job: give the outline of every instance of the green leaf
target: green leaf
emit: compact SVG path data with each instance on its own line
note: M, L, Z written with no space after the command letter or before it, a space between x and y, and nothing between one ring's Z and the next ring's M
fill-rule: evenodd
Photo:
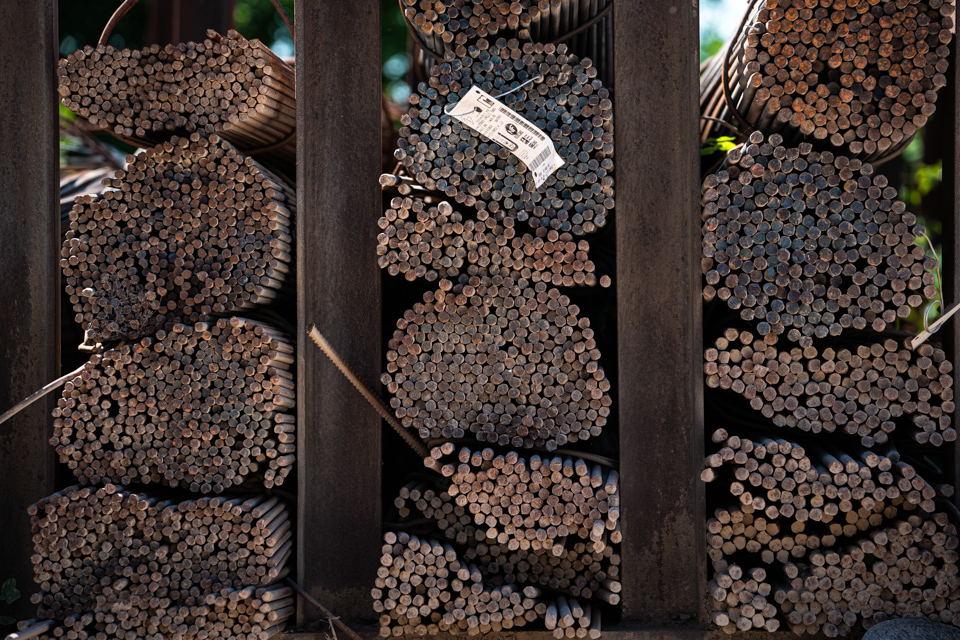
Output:
M19 591L16 587L16 579L12 578L6 580L0 588L0 594L7 603L11 603L17 600L21 595Z
M59 111L60 117L64 118L70 121L75 121L77 116L68 108L61 103L59 106Z
M722 137L709 138L704 142L701 148L701 155L704 156L710 155L718 151L727 152L737 146L736 138L731 136L720 136Z
M715 32L711 31L707 31L701 38L700 57L700 63L718 53L722 47L725 40Z
M918 192L921 197L925 196L942 181L942 160L929 165L925 164L921 164L917 169L914 176Z
M727 136L716 138L716 142L719 149L725 152L729 151L736 146L736 139L733 137Z
M14 618L7 616L0 616L0 625L5 626L16 624L16 620Z

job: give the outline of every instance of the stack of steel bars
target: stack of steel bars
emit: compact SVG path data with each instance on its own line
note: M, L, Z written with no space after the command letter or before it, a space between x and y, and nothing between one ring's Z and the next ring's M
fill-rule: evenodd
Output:
M39 619L20 623L20 637L97 638L233 637L266 640L281 632L295 611L291 589L280 584L293 551L293 518L282 499L260 493L282 483L295 464L294 340L284 330L283 306L292 290L296 192L280 174L295 158L293 72L268 49L231 31L225 39L211 32L205 42L151 47L138 51L89 46L60 62L61 93L65 106L122 139L151 146L128 159L126 167L103 181L106 189L76 197L61 254L68 295L94 354L88 363L69 376L55 413L55 434L50 443L84 486L70 487L32 506ZM129 487L151 484L147 494Z
M789 627L792 632L844 637L892 617L922 617L960 626L960 581L957 577L957 511L949 501L955 489L945 482L945 457L936 450L955 442L953 364L938 345L895 328L939 295L939 266L924 229L870 162L881 162L900 152L933 112L937 90L945 85L947 46L952 38L954 3L941 0L868 1L756 0L748 7L741 31L703 68L701 94L703 139L718 135L722 125L737 131L739 144L704 179L702 190L702 260L705 340L704 363L709 440L702 479L708 483L708 550L714 573L708 592L715 609L714 622L728 633Z
M599 79L612 77L609 1L494 2L474 0L400 1L427 68L401 120L396 169L379 180L388 195L380 223L379 264L389 275L437 283L396 322L382 378L400 429L411 429L431 447L425 465L435 474L428 479L421 468L401 487L393 504L381 569L372 594L383 637L450 633L485 634L539 622L557 638L598 638L602 611L620 603L619 501L616 461L580 450L600 437L614 403L589 315L564 288L610 287L612 270L596 259L588 237L606 227L614 208L613 107L609 88ZM542 132L562 162L538 187L528 166L512 150L460 122L458 104L474 86L501 102L517 131ZM468 448L470 441L484 443L482 451Z
M849 157L877 163L901 152L936 109L937 91L946 85L948 46L953 37L955 0L859 1L835 0L752 0L739 33L703 66L701 77L701 113L710 118L700 121L703 139L718 135L723 122L748 133L752 130L782 134L790 147L804 140L823 141Z

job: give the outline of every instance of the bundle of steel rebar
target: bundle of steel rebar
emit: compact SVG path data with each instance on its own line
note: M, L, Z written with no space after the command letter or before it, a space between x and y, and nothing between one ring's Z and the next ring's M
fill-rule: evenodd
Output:
M609 93L595 77L596 71L591 62L567 53L566 45L522 44L500 38L494 45L482 39L469 47L466 55L434 67L428 84L421 84L410 97L411 108L401 119L402 126L396 156L408 174L425 189L442 192L457 203L485 210L497 222L509 216L537 227L547 227L578 236L604 226L614 206L613 151L613 112ZM528 168L506 148L459 122L449 114L461 115L455 106L474 85L484 90L551 137L555 150L565 162L537 189Z
M882 330L936 294L935 280L936 258L927 256L915 240L925 232L882 175L874 175L871 165L827 152L815 152L807 142L788 149L779 133L767 137L755 132L747 144L728 153L723 169L706 177L702 189L702 270L705 277L704 300L718 298L755 325L759 334L781 334L807 348L816 339L839 334L847 328Z
M520 627L541 619L556 638L600 638L600 607L582 606L576 599L560 596L550 597L536 587L511 584L488 585L482 569L460 557L451 545L403 533L388 532L384 538L383 554L375 585L371 592L374 602L374 610L380 614L380 633L381 637L402 636L406 634L433 635L442 632L473 635L497 632Z
M601 637L601 610L599 606L581 603L573 598L568 599L563 596L557 596L555 600L549 604L544 615L544 624L547 630L552 631L553 638L589 638L595 640Z
M374 610L380 614L380 636L387 637L407 634L434 635L441 631L483 633L524 626L545 614L547 606L539 600L539 590L529 587L523 590L513 586L486 589L480 571L462 562L455 550L448 545L404 533L388 532L385 536L380 570L371 593L374 600Z
M72 209L78 196L101 194L104 190L103 180L111 178L116 171L109 166L99 166L99 167L72 172L63 176L60 181L60 198L61 228L63 232L69 228L69 213Z
M701 73L701 107L703 140L716 135L722 129L717 119L740 129L782 134L792 147L805 139L821 141L865 161L882 161L902 151L935 110L937 91L946 85L947 58L954 25L955 0L903 0L895 2L872 0L755 0L749 5L742 30L706 65Z
M891 447L882 455L867 450L843 451L827 442L815 441L810 451L795 442L768 438L756 441L729 435L723 429L715 431L711 439L724 447L707 457L701 478L707 482L719 481L721 494L730 496L740 502L736 507L716 508L708 522L708 546L711 559L716 561L742 551L759 554L764 564L783 563L805 557L810 550L834 546L838 538L854 536L898 515L896 507L904 501L927 512L936 511L935 498L953 496L952 486L932 486Z
M56 626L34 621L25 622L24 628L45 628L38 638L105 638L230 637L267 639L280 632L294 611L294 600L287 588L272 584L286 575L285 564L294 546L287 509L276 497L205 498L183 501L161 494L154 496L129 492L108 484L99 488L70 487L29 507L36 552L32 560L40 591L31 597L40 617L55 622Z
M612 60L612 42L611 23L608 14L613 0L401 0L405 19L419 46L426 47L432 57L464 56L467 46L482 38L491 40L500 35L546 44L564 41L580 56L590 58L602 69L607 69Z
M904 515L880 528L840 546L813 553L807 562L786 565L784 570L788 583L774 588L773 597L784 614L792 631L797 634L821 632L828 637L848 635L859 621L867 628L890 618L924 618L960 627L960 579L958 575L957 530L945 513Z
M508 544L479 541L475 538L469 542L464 554L465 558L477 562L484 572L485 579L493 583L512 583L531 584L588 601L593 600L613 605L620 602L620 557L618 548L612 545L606 545L599 551L592 549L590 543L576 542L557 555L551 550L542 549L537 550L520 548L511 550Z
M215 135L205 138L193 133L189 138L176 138L129 158L129 167L108 182L109 190L98 196L78 197L61 253L61 266L67 279L66 291L74 305L78 321L95 341L138 338L180 321L193 322L286 298L291 288L293 227L296 208L296 191L252 159Z
M719 504L707 524L707 540L714 576L708 589L714 605L714 622L730 634L757 628L775 631L783 621L797 634L822 632L829 637L848 634L859 621L868 627L888 617L928 617L950 623L959 609L960 579L956 566L958 539L938 499L953 497L953 486L931 484L891 446L879 453L866 449L844 448L818 437L808 446L780 439L749 440L718 428L710 438L721 449L707 457L702 479L711 484L712 503ZM773 567L744 573L736 563L762 562ZM727 508L735 497L741 504Z
M520 28L530 29L532 16L536 15L538 24L540 20L540 11L538 3L531 0L512 2L508 0L496 0L492 2L480 0L430 0L423 2L416 0L401 0L404 16L411 27L415 29L421 40L433 52L439 54L455 50L458 45L463 46L480 38L493 38L502 30L511 32L514 37Z
M431 458L425 462L450 480L445 492L460 506L466 507L488 542L492 540L519 548L520 541L536 541L559 556L569 536L599 542L606 531L615 530L619 517L618 471L574 457L557 455L543 459L537 454L524 459L513 451L498 455L490 448L473 451L447 443L431 448Z
M536 538L488 538L485 523L478 523L468 504L463 505L439 485L418 480L409 483L401 489L393 504L403 520L416 527L415 514L434 521L438 530L450 541L465 549L464 558L478 563L488 584L530 584L587 600L595 598L610 604L617 604L621 587L619 580L620 557L617 548L622 538L619 526L604 532L595 540L588 540L590 531L584 531L581 540L571 539L563 544L550 546Z
M54 414L54 435L51 440L60 458L83 483L97 484L106 481L124 484L145 483L187 488L192 492L219 493L254 476L268 488L282 484L295 462L295 382L293 377L294 349L291 338L270 326L247 319L235 317L189 326L176 324L169 333L160 329L155 336L95 355L76 378L67 382Z
M518 237L514 218L495 220L484 209L476 213L476 220L467 219L444 200L433 206L421 197L394 197L379 224L383 231L378 237L378 263L391 275L403 275L409 281L422 277L431 282L443 277L453 279L471 276L507 276L566 287L577 286L611 285L610 276L597 277L595 264L588 258L589 244L585 239L575 243L572 235L538 227L534 234L526 233Z
M866 447L885 443L898 425L919 443L937 445L956 440L956 431L951 425L951 416L955 409L951 363L942 350L925 343L915 351L907 350L898 340L883 336L844 348L842 341L821 351L814 347L778 350L776 343L754 337L751 332L728 329L704 355L707 387L732 390L750 401L751 407L771 419L774 426L796 428L814 433L838 431L859 436Z
M387 371L380 380L393 396L389 402L403 426L416 430L422 439L462 437L473 432L479 441L519 447L544 447L548 450L599 435L610 411L610 384L598 362L600 357L588 319L580 316L580 310L569 298L542 282L532 286L526 280L499 277L470 278L467 284L454 285L443 279L438 290L425 293L422 300L399 319L392 339L388 342Z
M804 558L810 549L819 549L824 539L832 540L834 525L822 537L816 533L794 533L792 527L789 533L782 527L783 523L767 519L753 510L752 506L746 506L742 509L716 509L712 518L708 519L708 547L711 560L716 562L742 551L760 554L760 558L765 564L786 563L792 558ZM793 520L790 524L795 524L798 520Z
M762 568L753 568L746 571L738 565L721 560L714 563L715 571L713 579L708 587L714 609L712 617L714 623L729 634L756 629L771 632L776 631L780 626L777 607L768 599L773 588L767 578L767 571Z
M258 40L248 41L231 29L225 38L211 30L203 42L148 46L140 50L118 49L104 45L78 50L59 62L60 93L64 105L93 124L135 144L149 146L178 135L194 132L218 133L239 148L262 156L265 161L291 167L296 160L296 140L295 75L293 70Z

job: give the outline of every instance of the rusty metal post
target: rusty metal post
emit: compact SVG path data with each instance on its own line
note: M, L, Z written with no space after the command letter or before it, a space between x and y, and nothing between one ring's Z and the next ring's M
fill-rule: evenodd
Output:
M378 568L381 542L381 418L307 336L306 328L313 323L359 377L377 389L381 367L381 276L376 257L380 194L380 0L298 0L296 6L298 146L297 176L298 328L298 581L315 599L349 623L375 620L368 594ZM321 620L315 610L301 603L298 614L303 625Z
M60 297L59 246L58 130L56 78L58 39L56 0L6 0L0 3L0 60L6 61L0 69L0 193L0 384L0 413L59 376L59 305ZM33 552L27 506L54 491L54 455L47 442L52 433L51 411L57 397L51 394L0 427L0 484L3 488L0 521L0 581L13 577L24 595L8 615L25 616L35 611L28 597L35 589L30 558Z
M948 84L938 96L936 117L929 126L937 128L937 135L925 137L937 146L935 153L942 158L943 181L938 191L938 196L932 204L932 211L940 213L942 225L942 262L943 276L942 289L943 301L947 308L960 300L960 160L957 156L960 151L960 117L960 69L956 66L960 60L959 48L955 39L950 45ZM956 367L960 350L960 318L956 315L944 328L943 343L945 351ZM954 479L953 484L960 487L960 442L945 445L952 447L951 455L946 456L948 472ZM959 410L952 416L955 427L960 416ZM960 506L960 492L954 495L954 503Z
M648 624L669 624L701 618L706 575L704 496L699 476L703 458L702 345L700 275L698 115L698 14L695 1L665 0L661 2L616 2L614 7L617 206L616 210L619 403L623 579L622 597L624 621Z

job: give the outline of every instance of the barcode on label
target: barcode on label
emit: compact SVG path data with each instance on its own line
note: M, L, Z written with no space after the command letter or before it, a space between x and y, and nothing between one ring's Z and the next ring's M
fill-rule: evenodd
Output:
M539 139L546 139L546 136L540 130L530 126L526 121L518 116L512 111L506 109L502 111L509 118L533 135Z
M549 147L542 150L532 161L529 168L533 169L540 166L544 162L551 156L553 152L552 148Z
M551 137L508 107L490 96L474 85L457 104L462 111L461 115L449 114L472 129L509 149L510 153L526 164L531 173L537 188L559 167L564 165L563 159L557 155Z

